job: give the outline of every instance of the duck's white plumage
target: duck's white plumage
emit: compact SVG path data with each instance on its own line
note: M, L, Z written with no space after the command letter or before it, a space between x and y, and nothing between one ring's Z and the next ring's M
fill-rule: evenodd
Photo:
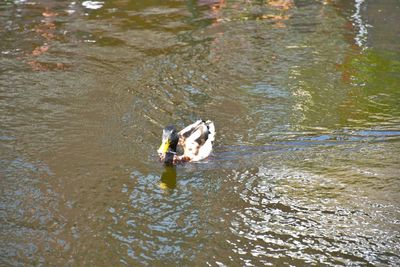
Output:
M208 121L199 120L194 123L186 127L178 133L179 139L178 145L183 149L183 155L179 158L191 161L198 161L204 159L208 157L212 151L212 143L215 138L215 130L214 123L208 120Z

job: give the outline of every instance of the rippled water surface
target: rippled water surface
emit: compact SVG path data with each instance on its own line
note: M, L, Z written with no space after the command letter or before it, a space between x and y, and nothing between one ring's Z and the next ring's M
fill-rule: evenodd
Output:
M400 266L400 101L400 5L399 1L345 0L218 1L214 0L160 1L4 0L0 5L0 266L36 265L41 266L197 265L202 266L369 265ZM174 123L180 128L199 118L214 120L217 131L214 153L206 161L166 168L156 158L163 125Z

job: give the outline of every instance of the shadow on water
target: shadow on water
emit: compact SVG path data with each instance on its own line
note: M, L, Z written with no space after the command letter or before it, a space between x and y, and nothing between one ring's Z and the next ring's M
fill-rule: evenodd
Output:
M176 167L174 166L170 166L166 165L165 164L164 169L161 175L160 183L160 187L163 189L173 189L176 187L177 181L177 174Z

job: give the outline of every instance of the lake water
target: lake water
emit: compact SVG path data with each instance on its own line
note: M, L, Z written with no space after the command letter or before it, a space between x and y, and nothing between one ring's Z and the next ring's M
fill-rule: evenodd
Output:
M400 266L400 20L400 3L396 0L314 0L222 1L212 0L160 1L4 0L0 5L0 266L133 266L144 265L197 266L260 266L361 265ZM204 161L167 168L158 162L156 153L164 126L173 123L181 128L199 118L214 120L217 132L213 155Z

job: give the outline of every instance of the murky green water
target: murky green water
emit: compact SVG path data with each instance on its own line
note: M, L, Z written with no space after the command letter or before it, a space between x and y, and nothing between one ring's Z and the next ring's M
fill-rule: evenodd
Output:
M400 35L400 3L394 0L380 1L303 0L287 1L88 1L5 0L0 5L0 265L11 266L34 265L80 266L151 265L245 266L278 265L400 265ZM181 127L199 118L214 120L217 131L214 153L208 160L166 169L156 159L163 126L174 122Z

